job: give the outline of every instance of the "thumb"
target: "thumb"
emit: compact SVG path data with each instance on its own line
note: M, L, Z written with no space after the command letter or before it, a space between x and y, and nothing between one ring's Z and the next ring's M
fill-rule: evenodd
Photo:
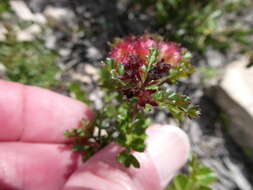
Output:
M118 190L159 190L163 189L180 168L186 162L189 151L189 141L187 135L179 128L169 125L152 125L147 131L148 136L147 143L147 150L143 153L134 153L141 165L141 168L137 169L132 167L126 168L115 160L115 155L122 149L115 144L111 144L96 154L76 171L68 180L63 190L105 190L109 189Z

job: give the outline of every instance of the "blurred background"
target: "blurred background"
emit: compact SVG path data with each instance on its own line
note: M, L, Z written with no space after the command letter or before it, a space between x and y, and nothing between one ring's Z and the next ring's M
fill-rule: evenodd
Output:
M115 37L121 37L132 34L137 35L150 32L160 34L168 40L174 41L189 49L193 54L193 64L196 68L196 72L188 79L180 80L174 88L179 92L189 95L195 104L200 105L202 112L201 118L194 120L188 120L178 125L184 129L190 137L193 151L197 154L201 163L213 169L218 178L212 186L214 190L253 190L253 42L253 1L247 0L92 0L0 0L0 78L4 79L47 88L83 101L89 104L93 102L97 110L103 105L101 98L103 94L96 85L99 76L97 69L108 51L108 43ZM172 122L169 113L158 111L153 114L154 121L163 123Z

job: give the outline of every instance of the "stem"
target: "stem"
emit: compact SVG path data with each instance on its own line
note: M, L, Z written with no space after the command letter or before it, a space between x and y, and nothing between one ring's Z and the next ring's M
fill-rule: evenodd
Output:
M135 120L138 112L139 111L137 103L133 103L135 104L131 107L133 109L130 109L129 113L131 120Z

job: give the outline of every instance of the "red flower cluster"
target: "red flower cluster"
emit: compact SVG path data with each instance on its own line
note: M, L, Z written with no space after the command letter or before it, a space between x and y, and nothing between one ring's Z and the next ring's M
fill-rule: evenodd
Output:
M138 98L138 105L143 106L147 103L155 106L158 104L151 98L151 94L155 92L155 90L147 90L146 88L150 82L160 79L168 75L169 70L175 65L179 63L181 59L182 50L179 45L171 42L166 42L159 38L154 36L148 35L142 36L131 36L121 39L117 40L110 52L109 57L113 59L116 63L115 70L120 64L123 65L124 73L118 78L125 82L130 83L134 87L122 89L123 93L129 98L134 96ZM148 58L151 48L156 49L158 53L156 56L156 60L150 67ZM143 69L143 67L146 68L148 67L150 70Z
M147 60L146 57L149 53L149 49L151 48L155 48L159 50L159 54L158 57L160 60L164 60L165 63L173 65L178 63L180 61L181 55L181 49L178 44L170 42L166 42L157 37L149 35L145 35L143 36L130 36L122 39L116 40L118 41L114 44L112 49L110 53L110 57L114 59L116 62L121 63L125 63L129 61L133 55L138 57L140 60L142 64L147 64Z

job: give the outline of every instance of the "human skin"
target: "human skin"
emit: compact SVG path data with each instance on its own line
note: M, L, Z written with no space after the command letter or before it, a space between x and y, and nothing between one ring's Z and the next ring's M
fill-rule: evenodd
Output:
M171 125L153 125L148 128L147 148L144 153L134 153L142 165L140 169L132 168L125 168L115 160L115 156L121 149L118 145L112 144L109 145L94 155L91 159L84 163L81 163L78 154L72 152L67 144L63 134L65 130L76 127L82 118L91 119L93 114L89 108L80 102L45 89L0 80L0 189L3 190L162 190L171 179L186 162L189 151L189 143L187 135L181 130Z

